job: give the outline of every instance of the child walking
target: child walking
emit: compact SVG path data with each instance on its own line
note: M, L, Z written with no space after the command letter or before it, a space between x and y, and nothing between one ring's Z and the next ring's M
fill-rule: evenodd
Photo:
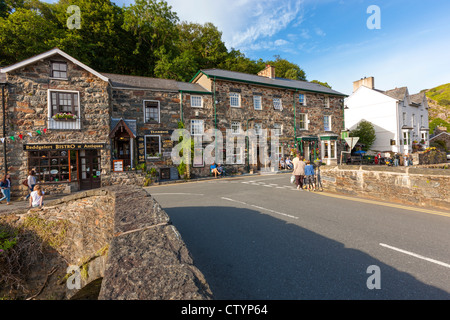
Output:
M311 190L315 191L314 171L314 168L310 161L307 161L306 164L305 170L305 174L308 191L312 191Z

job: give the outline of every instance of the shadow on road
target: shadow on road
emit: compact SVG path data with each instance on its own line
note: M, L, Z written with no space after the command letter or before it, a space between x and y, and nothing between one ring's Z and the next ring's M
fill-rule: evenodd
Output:
M165 208L192 254L196 265L206 278L217 300L260 300L335 299L450 299L450 294L443 290L423 283L407 273L398 270L358 250L347 248L341 243L295 225L252 210L232 207L184 207L180 208ZM367 273L367 268L373 264L381 269L381 289L368 290L366 282L371 275Z

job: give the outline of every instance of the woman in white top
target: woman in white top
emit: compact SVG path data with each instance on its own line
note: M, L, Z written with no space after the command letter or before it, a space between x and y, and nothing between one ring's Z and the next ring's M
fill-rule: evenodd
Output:
M36 185L30 195L29 205L30 209L32 207L37 207L42 208L43 204L43 198L44 194L41 189L40 185Z
M29 176L27 177L29 192L30 192L25 198L25 200L28 200L29 196L30 198L31 193L34 189L34 187L36 184L36 179L35 172L36 171L32 170L29 172Z

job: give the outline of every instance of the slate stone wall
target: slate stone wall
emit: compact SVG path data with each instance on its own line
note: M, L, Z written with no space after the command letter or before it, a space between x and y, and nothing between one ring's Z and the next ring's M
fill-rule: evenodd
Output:
M325 190L356 196L362 196L365 198L396 202L412 205L425 207L429 206L448 210L450 206L450 192L448 187L450 184L450 170L446 169L439 169L404 167L355 166L341 166L337 167L321 167L321 173L322 179Z

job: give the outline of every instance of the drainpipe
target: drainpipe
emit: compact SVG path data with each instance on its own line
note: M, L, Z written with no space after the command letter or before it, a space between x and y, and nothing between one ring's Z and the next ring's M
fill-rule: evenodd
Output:
M6 122L5 97L5 93L4 88L5 90L5 84L2 84L2 100L3 120L3 136L4 140L3 145L3 152L4 160L5 176L8 174L7 155L6 154L6 145L7 141L6 136Z
M184 122L183 115L183 91L180 91L181 96L180 99L180 116L181 122L185 123Z

